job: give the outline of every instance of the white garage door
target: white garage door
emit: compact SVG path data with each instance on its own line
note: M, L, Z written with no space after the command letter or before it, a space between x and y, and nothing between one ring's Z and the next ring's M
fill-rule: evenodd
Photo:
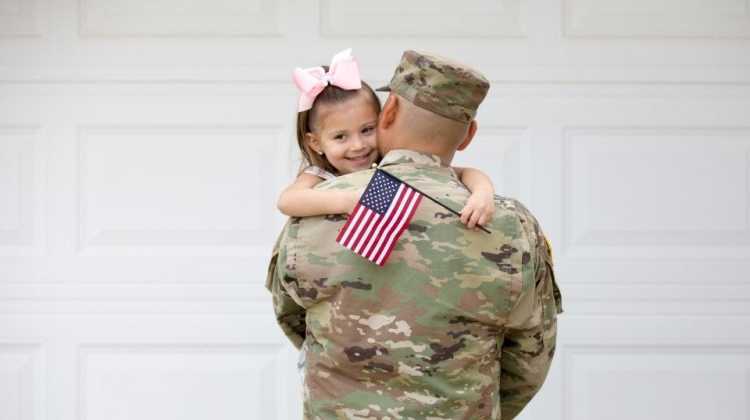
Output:
M299 419L301 411L295 352L276 328L263 282L269 249L284 220L275 210L275 196L297 167L293 142L295 92L290 81L291 68L325 64L336 51L352 46L367 80L377 85L389 79L403 49L423 49L465 61L486 73L493 86L479 114L479 137L455 163L480 167L492 175L500 193L520 198L538 215L553 244L565 311L560 319L559 346L547 383L521 419L750 419L750 4L745 0L662 0L448 1L238 0L0 0L0 420Z

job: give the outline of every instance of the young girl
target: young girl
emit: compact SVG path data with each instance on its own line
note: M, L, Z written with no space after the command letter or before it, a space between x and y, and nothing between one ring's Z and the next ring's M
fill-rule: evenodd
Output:
M376 145L376 126L381 107L380 101L371 87L360 79L357 64L348 48L334 56L330 67L325 66L302 70L297 68L294 73L294 81L300 92L297 120L297 139L305 167L299 174L295 181L282 192L278 201L278 207L285 215L301 217L331 214L348 214L356 205L362 192L322 191L312 189L316 184L340 175L371 168L373 163L379 163L380 157ZM474 230L477 224L483 225L490 220L494 211L494 188L489 178L474 168L452 168L472 193L461 211L461 221Z

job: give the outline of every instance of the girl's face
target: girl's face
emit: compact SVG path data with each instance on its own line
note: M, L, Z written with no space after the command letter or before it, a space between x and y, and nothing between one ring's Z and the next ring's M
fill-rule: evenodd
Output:
M314 153L322 152L330 163L341 175L370 168L372 163L377 160L378 154L376 143L376 127L378 115L372 100L367 92L363 92L343 102L317 105L317 118L313 125L315 132L306 134L306 140Z

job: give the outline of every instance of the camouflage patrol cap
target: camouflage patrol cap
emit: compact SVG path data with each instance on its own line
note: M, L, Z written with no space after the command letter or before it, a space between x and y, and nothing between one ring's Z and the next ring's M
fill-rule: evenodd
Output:
M489 82L481 73L460 63L438 56L407 50L403 54L400 62L389 84L376 90L396 93L418 106L422 108L456 121L467 123L474 118L478 107L485 97L489 88Z

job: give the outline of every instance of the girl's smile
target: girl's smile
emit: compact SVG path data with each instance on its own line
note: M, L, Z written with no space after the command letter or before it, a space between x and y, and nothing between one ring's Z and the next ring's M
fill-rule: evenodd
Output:
M364 153L364 154L352 157L346 158L351 161L353 165L360 166L364 166L369 168L369 165L374 162L377 154L377 150L371 149L368 153Z

